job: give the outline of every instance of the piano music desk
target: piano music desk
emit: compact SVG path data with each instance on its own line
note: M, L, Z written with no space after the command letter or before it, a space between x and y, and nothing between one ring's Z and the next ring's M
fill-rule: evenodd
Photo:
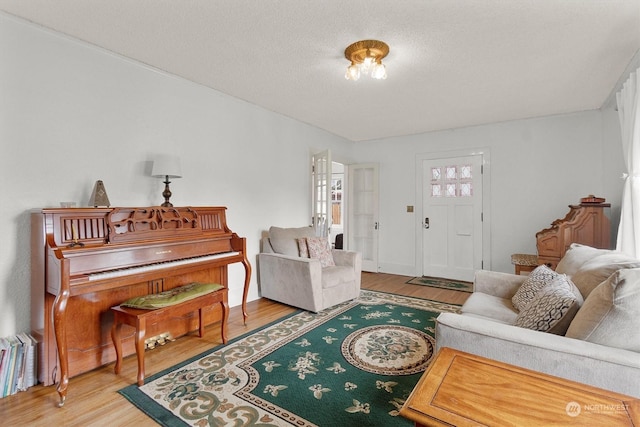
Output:
M181 316L198 310L199 316L199 337L203 337L205 324L202 309L217 303L222 305L221 336L223 343L227 344L227 323L229 311L227 300L228 289L226 287L189 300L157 309L140 309L118 306L110 307L115 317L111 333L116 353L116 363L114 369L115 374L119 374L121 369L123 356L121 336L121 328L123 324L136 328L135 344L138 366L137 384L141 387L144 383L145 373L144 360L146 325L168 320L175 316Z

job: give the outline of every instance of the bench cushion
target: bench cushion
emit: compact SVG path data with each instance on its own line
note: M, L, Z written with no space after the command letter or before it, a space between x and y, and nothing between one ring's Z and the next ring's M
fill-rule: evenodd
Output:
M120 304L121 306L142 309L156 309L170 306L222 289L224 286L220 284L211 284L191 283L191 284L180 286L160 293L134 297Z

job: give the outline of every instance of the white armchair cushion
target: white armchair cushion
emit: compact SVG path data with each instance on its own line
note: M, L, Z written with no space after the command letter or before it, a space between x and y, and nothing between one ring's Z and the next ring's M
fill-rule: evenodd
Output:
M269 230L269 241L275 253L297 257L299 254L299 250L297 242L297 238L311 237L315 237L315 230L311 227L287 228L283 228L272 226Z
M353 268L344 266L333 266L329 267L322 268L322 285L323 289L333 288L341 285L345 283L354 282L356 278Z

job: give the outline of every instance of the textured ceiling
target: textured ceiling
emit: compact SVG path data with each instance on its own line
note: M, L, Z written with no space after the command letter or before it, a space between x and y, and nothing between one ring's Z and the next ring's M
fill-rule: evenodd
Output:
M0 0L1 10L306 123L354 141L367 140L525 118L601 108L640 45L640 0L408 0L404 1L374 0L188 0ZM343 54L346 45L370 37L388 42L391 51L385 61L389 78L383 82L362 78L357 82L346 81L343 75L348 64Z

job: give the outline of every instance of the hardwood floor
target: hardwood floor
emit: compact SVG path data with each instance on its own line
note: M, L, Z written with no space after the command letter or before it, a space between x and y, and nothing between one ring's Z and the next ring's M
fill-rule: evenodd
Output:
M65 406L57 408L58 396L54 386L46 387L39 385L17 394L0 399L0 424L10 426L133 426L140 427L158 425L123 398L117 391L136 382L137 364L134 356L125 357L121 374L117 376L113 373L113 362L107 365L71 379ZM147 377L220 344L219 327L211 324L207 329L204 337L199 339L196 335L186 336L146 353L145 362ZM362 273L362 288L435 300L455 304L463 304L470 293L406 284L410 277L378 273ZM230 312L228 334L231 339L267 324L295 311L297 309L268 300L262 299L248 303L249 318L246 327L242 322L242 315L239 307L233 307Z

